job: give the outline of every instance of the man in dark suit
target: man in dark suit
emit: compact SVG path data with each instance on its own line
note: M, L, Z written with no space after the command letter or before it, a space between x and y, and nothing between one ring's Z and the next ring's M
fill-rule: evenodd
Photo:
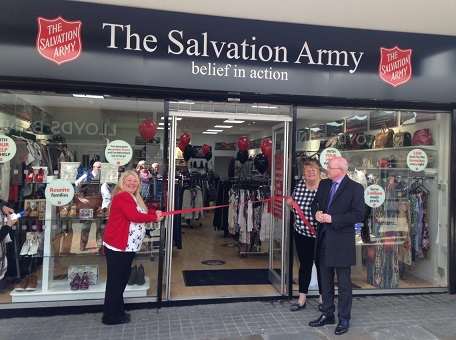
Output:
M348 332L351 315L352 299L351 266L356 265L355 234L354 224L364 220L364 189L362 185L352 180L347 176L348 166L347 160L342 157L336 157L330 160L327 169L328 178L321 181L312 205L312 211L318 223L318 230L315 251L316 262L320 264L323 304L322 308L323 314L318 318L308 324L313 327L319 327L329 324L335 324L334 314L335 310L334 299L335 294L334 279L337 273L338 291L338 316L339 322L335 331L336 336Z

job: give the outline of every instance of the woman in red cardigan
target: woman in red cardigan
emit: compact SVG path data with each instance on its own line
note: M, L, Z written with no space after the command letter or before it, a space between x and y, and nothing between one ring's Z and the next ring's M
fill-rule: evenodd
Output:
M140 250L145 234L145 224L149 222L158 222L163 220L162 210L148 210L139 192L140 186L140 179L135 171L129 170L122 174L113 192L108 220L104 234L103 245L107 263L107 277L102 324L112 325L130 322L130 315L125 313L123 295L130 276L132 263L136 252Z

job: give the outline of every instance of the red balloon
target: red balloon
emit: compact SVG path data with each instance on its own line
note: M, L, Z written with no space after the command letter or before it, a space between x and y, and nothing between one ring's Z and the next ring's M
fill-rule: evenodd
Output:
M239 137L237 144L240 151L245 151L249 149L249 145L250 143L249 139L245 136L240 136L242 137Z
M206 144L203 144L202 149L203 153L206 154L209 152L210 152L210 146Z
M266 155L269 159L271 157L272 153L272 140L270 139L266 139L262 141L261 148L262 153Z
M190 135L188 133L184 133L182 134L181 134L180 138L180 142L184 148L190 143L191 139Z
M157 129L157 127L154 121L147 119L146 118L139 126L139 132L142 137L147 141L151 141L154 137L156 133Z
M180 141L177 145L179 149L183 152L185 149L185 148Z

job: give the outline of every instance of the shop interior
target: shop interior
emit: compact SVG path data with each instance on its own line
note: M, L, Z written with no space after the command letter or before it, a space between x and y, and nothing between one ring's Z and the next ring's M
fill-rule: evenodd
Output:
M171 170L164 162L163 153L167 145L164 140L163 101L99 96L3 91L1 95L0 122L4 134L14 139L22 155L29 155L27 160L2 164L1 192L3 199L17 202L15 209L28 212L16 226L13 239L7 246L9 264L0 295L0 303L72 300L101 300L104 296L105 261L99 251L107 216L106 211L97 206L90 216L81 216L78 210L72 211L74 203L56 208L45 201L44 192L48 181L58 178L66 179L75 184L80 171L90 172L95 162L101 162L100 188L104 182L111 187L116 184L118 171L133 169L150 174L154 163L158 165L158 173L143 181L144 198L149 206L160 207L167 186L163 182ZM375 183L385 188L385 202L395 202L386 209L373 209L373 224L368 233L370 240L362 239L360 229L357 238L357 266L352 270L353 287L368 290L376 289L445 287L447 283L446 233L448 190L442 190L448 183L448 164L449 114L437 112L422 112L313 108L300 107L297 114L296 159L299 180L300 160L311 157L318 160L323 150L332 146L349 160L351 176L362 171L366 186ZM175 160L176 196L180 198L179 207L208 207L230 203L224 198L230 188L256 190L258 197L267 197L271 176L264 161L255 163L256 156L262 153L262 141L272 138L272 128L281 122L280 117L290 116L291 107L262 104L220 103L177 101L169 104L177 119ZM227 225L227 215L233 213L223 209L209 210L174 217L170 269L170 299L212 298L248 296L272 296L280 294L273 285L264 281L269 266L270 238L257 230L244 232L245 225ZM339 144L328 142L346 132L363 132L365 136L377 135L384 124L396 132L413 132L429 127L434 137L432 145L383 148L349 149ZM158 249L160 237L167 233L158 225L151 224L142 248L134 260L135 266L144 268L145 282L134 281L127 286L125 296L131 300L157 297ZM426 242L409 231L411 222L402 213L410 210L410 198L418 193L425 193L427 228ZM118 168L108 163L105 157L106 144L115 140L125 140L132 148L132 160ZM407 164L408 153L417 148L426 152L428 165L420 171L412 171ZM152 139L146 141L139 127L147 120L153 121L158 128ZM88 288L71 289L75 274L88 275ZM178 144L184 134L189 134L192 153L185 153L186 147ZM239 142L242 136L248 139L247 157L239 154ZM297 292L298 260L293 256L293 290ZM198 112L205 118L195 119L187 114ZM390 165L380 166L380 160L390 159ZM23 290L17 287L26 277L27 281Z

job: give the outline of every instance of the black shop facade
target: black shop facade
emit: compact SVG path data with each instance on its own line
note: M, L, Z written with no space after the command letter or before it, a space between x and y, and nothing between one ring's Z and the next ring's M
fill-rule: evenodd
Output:
M302 174L302 159L315 158L324 173L328 158L341 154L350 162L350 176L365 186L365 202L371 209L368 226L357 225L357 263L352 272L355 294L456 292L455 239L452 150L456 88L456 50L454 37L281 23L62 1L26 2L4 4L0 24L4 33L0 39L0 124L6 149L2 163L2 199L16 210L26 214L13 229L4 250L8 263L1 295L2 308L69 305L99 305L103 299L106 276L105 259L98 251L108 217L101 205L80 211L73 200L52 200L45 192L57 184L80 195L78 180L84 171L88 177L94 163L101 162L101 178L95 191L115 186L120 170L137 169L139 176L157 162L160 176L146 178L144 201L169 212L185 207L187 189L200 194L199 211L188 216L170 215L159 225L150 225L145 245L137 255L134 265L143 267L146 278L126 287L125 298L132 304L151 303L159 305L184 301L290 297L297 292L298 263L293 238L293 215L279 200L262 208L258 224L232 210L222 214L208 207L230 203L224 197L240 195L239 190L256 190L258 197L289 196ZM199 272L215 269L222 283L190 284L196 266ZM88 275L89 289L72 289L76 274ZM253 284L243 275L260 271L265 282ZM375 136L391 133L391 143L375 145ZM234 281L226 281L224 270L235 270ZM191 135L191 152L181 143ZM310 290L318 295L313 278ZM184 253L191 248L201 252Z

